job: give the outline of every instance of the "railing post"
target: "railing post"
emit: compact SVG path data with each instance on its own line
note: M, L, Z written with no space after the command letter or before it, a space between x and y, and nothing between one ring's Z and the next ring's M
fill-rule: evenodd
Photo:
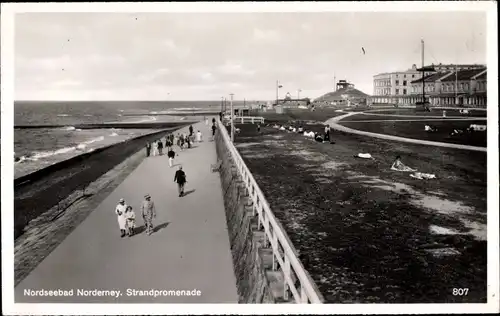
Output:
M290 277L290 262L288 258L288 256L285 252L284 261L284 263L283 272L286 277ZM288 284L286 280L288 278L285 278L284 285L284 295L283 293L284 300L288 300Z
M241 124L245 123L244 122L244 117L241 117Z
M305 289L302 283L299 285L301 286L300 295L300 303L306 303L307 305L308 301L308 297L306 293Z
M276 265L275 250L279 255L279 247L276 233L275 232L273 228L272 242L271 247L273 251L272 252L273 254L272 269L274 272L276 269Z
M252 124L254 124L254 117L252 117L251 120Z

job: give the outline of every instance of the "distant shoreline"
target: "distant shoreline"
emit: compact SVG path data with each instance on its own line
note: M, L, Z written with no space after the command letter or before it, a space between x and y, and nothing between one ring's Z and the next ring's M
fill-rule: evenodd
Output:
M179 122L156 122L134 123L110 123L88 124L73 124L72 126L76 129L107 129L111 128L132 129L159 129L170 128L174 127L178 125L193 124L198 121L183 121ZM25 125L14 125L14 129L25 129L60 128L67 127L69 124L58 124L44 125L36 124L31 125L27 124Z

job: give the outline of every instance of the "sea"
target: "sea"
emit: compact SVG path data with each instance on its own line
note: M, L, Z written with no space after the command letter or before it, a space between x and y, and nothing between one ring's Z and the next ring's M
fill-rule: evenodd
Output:
M14 177L17 178L53 164L94 150L103 147L129 139L154 132L152 129L79 129L74 127L79 124L90 124L120 122L135 123L156 121L161 122L171 122L202 117L184 116L154 115L178 111L190 111L194 114L200 110L219 110L221 106L220 101L176 101L154 102L127 101L101 102L64 102L14 101L14 126L47 125L57 125L62 127L54 128L32 128L14 129Z

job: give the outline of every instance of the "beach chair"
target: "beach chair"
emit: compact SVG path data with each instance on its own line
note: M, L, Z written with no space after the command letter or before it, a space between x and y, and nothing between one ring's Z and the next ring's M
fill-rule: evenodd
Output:
M211 164L211 172L216 173L214 172L219 172L222 164L222 160L218 160L217 163L213 164Z

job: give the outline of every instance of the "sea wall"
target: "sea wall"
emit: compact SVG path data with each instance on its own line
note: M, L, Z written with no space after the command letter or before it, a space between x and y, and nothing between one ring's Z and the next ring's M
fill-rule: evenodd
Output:
M283 283L280 271L269 271L272 263L272 257L269 250L264 247L264 233L257 230L257 217L252 215L252 203L248 196L247 190L239 175L220 133L216 134L216 147L218 159L223 162L220 169L220 175L230 242L235 275L237 280L237 287L239 298L239 303L278 303L283 302Z
M83 190L91 183L138 151L143 150L145 155L145 142L156 140L171 132L183 126L177 126L168 130L163 130L131 139L112 145L97 149L92 152L83 154L55 164L21 177L14 180L14 239L21 235L27 223L51 208L76 190Z

